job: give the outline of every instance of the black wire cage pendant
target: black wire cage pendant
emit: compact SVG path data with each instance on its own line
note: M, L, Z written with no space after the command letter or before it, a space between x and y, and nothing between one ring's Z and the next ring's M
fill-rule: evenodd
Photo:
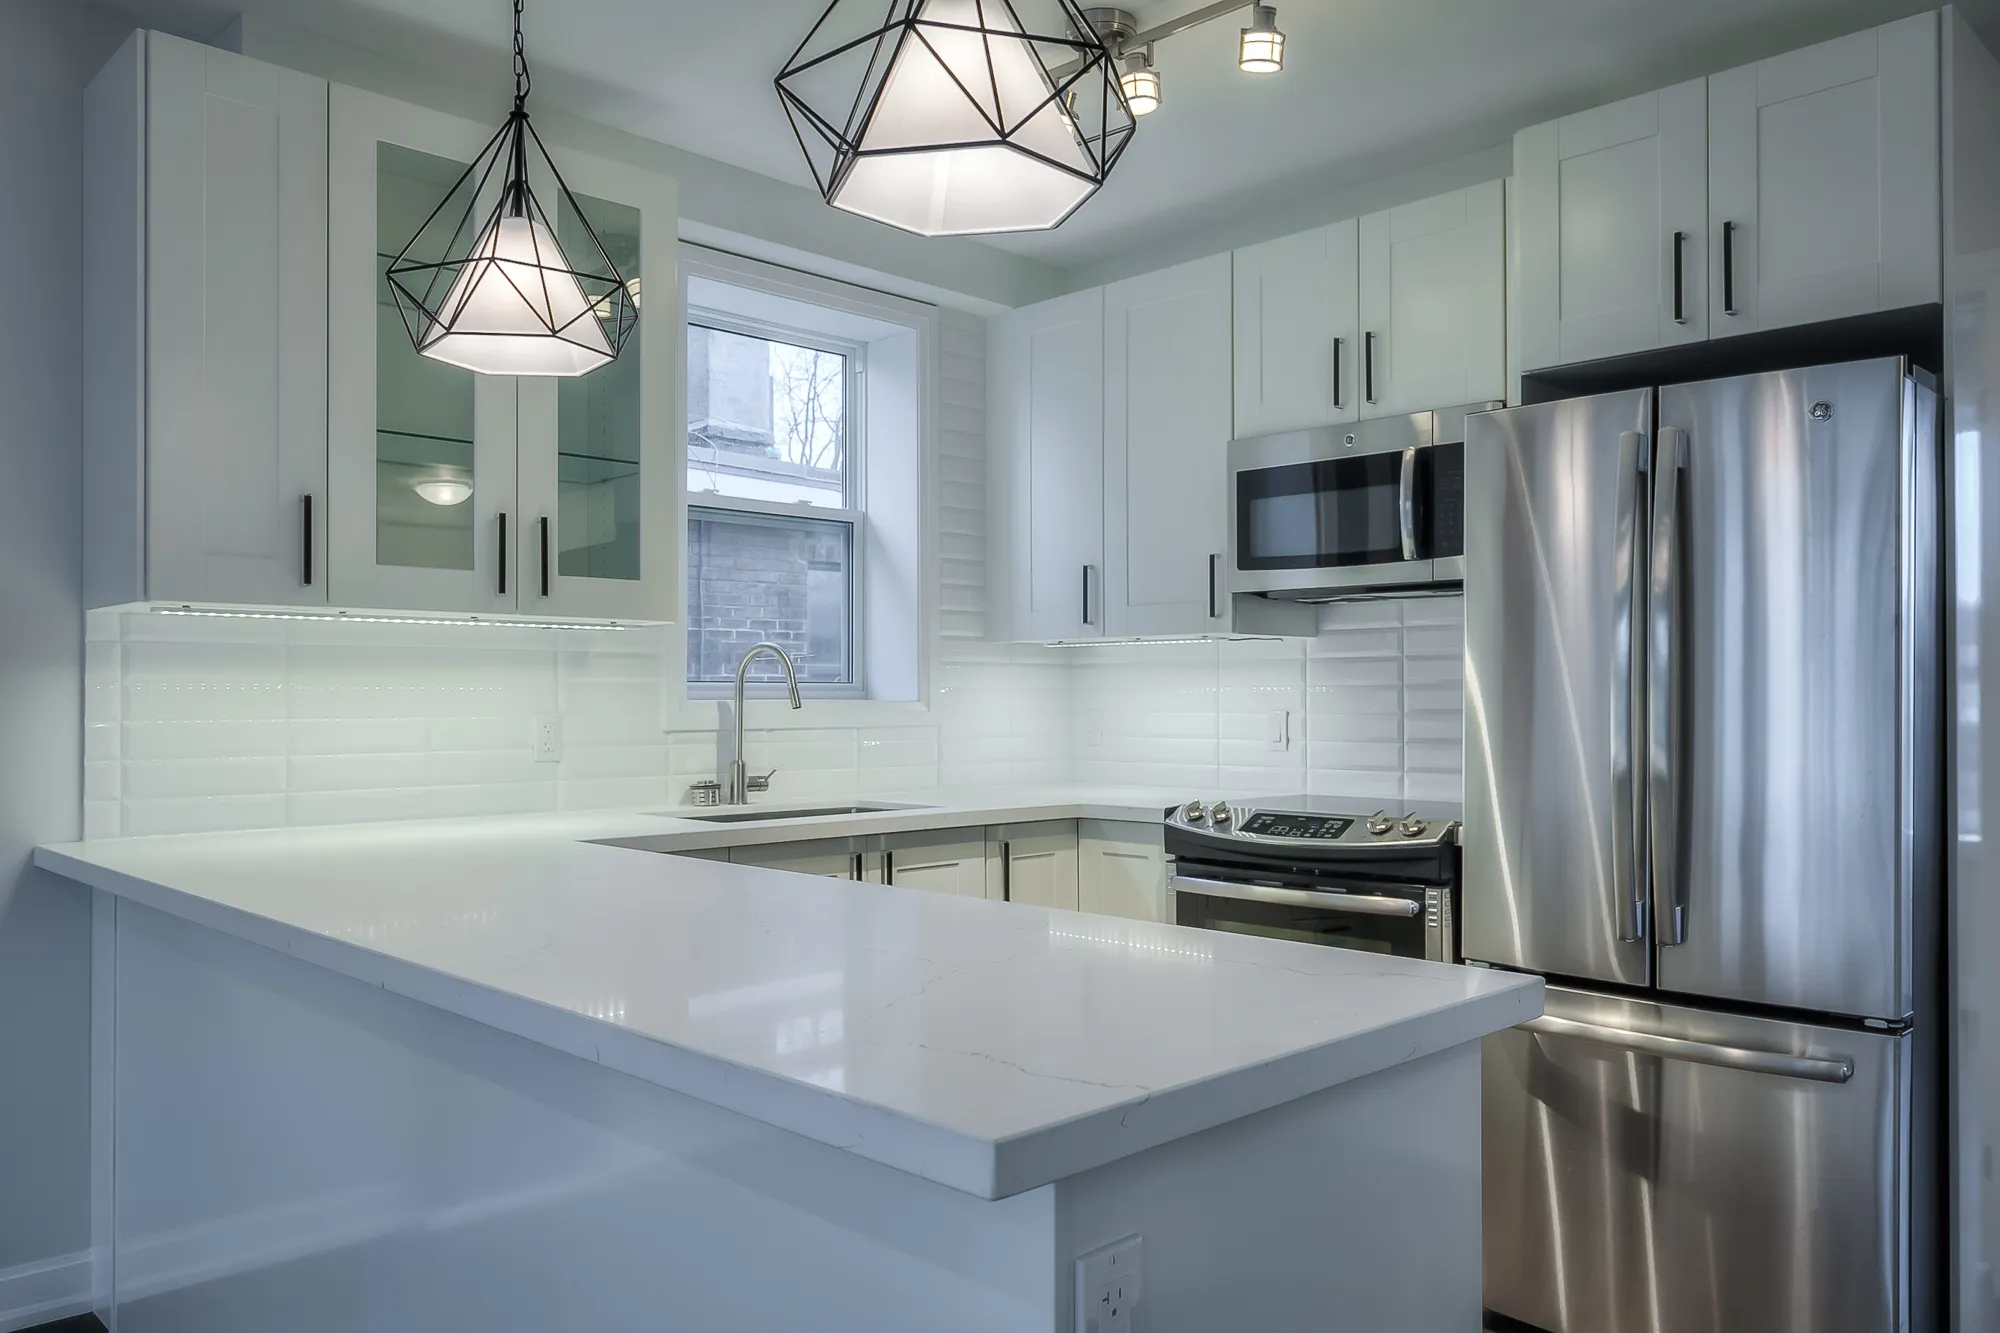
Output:
M921 235L959 235L1047 229L1058 226L1097 191L1128 146L1135 125L1110 51L1072 0L886 0L833 0L776 80L777 91L827 203Z
M581 376L615 359L638 322L637 301L534 130L525 108L530 81L521 36L521 0L514 0L516 100L507 120L386 270L386 278L412 344L424 355L483 374ZM544 209L532 184L535 177L548 181L555 189L556 216ZM557 238L566 234L580 261L574 263Z

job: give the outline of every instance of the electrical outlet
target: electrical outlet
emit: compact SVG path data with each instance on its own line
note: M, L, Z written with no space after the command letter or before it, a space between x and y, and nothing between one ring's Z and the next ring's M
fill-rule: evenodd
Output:
M562 736L561 715L557 713L537 714L534 721L532 745L535 761L539 763L559 762L562 757Z
M1269 750L1279 752L1288 751L1290 742L1290 717L1289 710L1271 710L1267 716L1267 740Z
M1076 1259L1076 1312L1074 1326L1077 1333L1144 1333L1139 1318L1143 1293L1143 1237L1134 1234Z

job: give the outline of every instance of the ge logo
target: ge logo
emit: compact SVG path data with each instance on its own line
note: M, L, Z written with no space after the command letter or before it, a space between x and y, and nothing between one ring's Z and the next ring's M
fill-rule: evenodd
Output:
M1834 414L1833 404L1825 400L1819 400L1810 405L1809 414L1813 420L1822 422L1830 420Z

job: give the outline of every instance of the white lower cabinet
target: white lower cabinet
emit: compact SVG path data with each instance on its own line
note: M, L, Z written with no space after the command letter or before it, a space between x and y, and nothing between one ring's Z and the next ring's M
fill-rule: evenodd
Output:
M986 890L988 849L984 829L959 829L887 836L883 840L883 870L888 883L969 897L984 897Z
M1078 905L1079 875L1077 823L1070 821L1046 821L989 828L986 836L992 851L989 858L986 897L1049 907L1076 909Z
M1086 820L1079 822L1079 909L1084 912L1148 921L1164 921L1167 896L1167 881L1163 829L1160 825Z
M739 847L730 850L728 859L733 863L838 879L879 881L879 871L863 853L860 839L837 838Z

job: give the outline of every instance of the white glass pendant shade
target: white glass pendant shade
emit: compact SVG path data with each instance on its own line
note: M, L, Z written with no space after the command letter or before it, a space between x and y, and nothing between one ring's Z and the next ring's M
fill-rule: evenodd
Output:
M1282 72L1285 34L1277 30L1275 8L1259 4L1254 8L1252 26L1240 30L1239 68L1245 73L1262 74Z
M1099 172L1028 41L1007 36L1021 31L1007 6L968 0L926 0L900 42L849 164L828 195L833 205L926 236L1048 229L1060 223L1097 189Z
M473 486L463 480L439 478L420 481L414 484L413 488L419 497L431 504L443 507L455 506L470 498Z
M610 362L615 354L601 322L550 229L536 217L503 215L495 218L457 269L457 275L418 349L428 357L483 374L577 377Z

